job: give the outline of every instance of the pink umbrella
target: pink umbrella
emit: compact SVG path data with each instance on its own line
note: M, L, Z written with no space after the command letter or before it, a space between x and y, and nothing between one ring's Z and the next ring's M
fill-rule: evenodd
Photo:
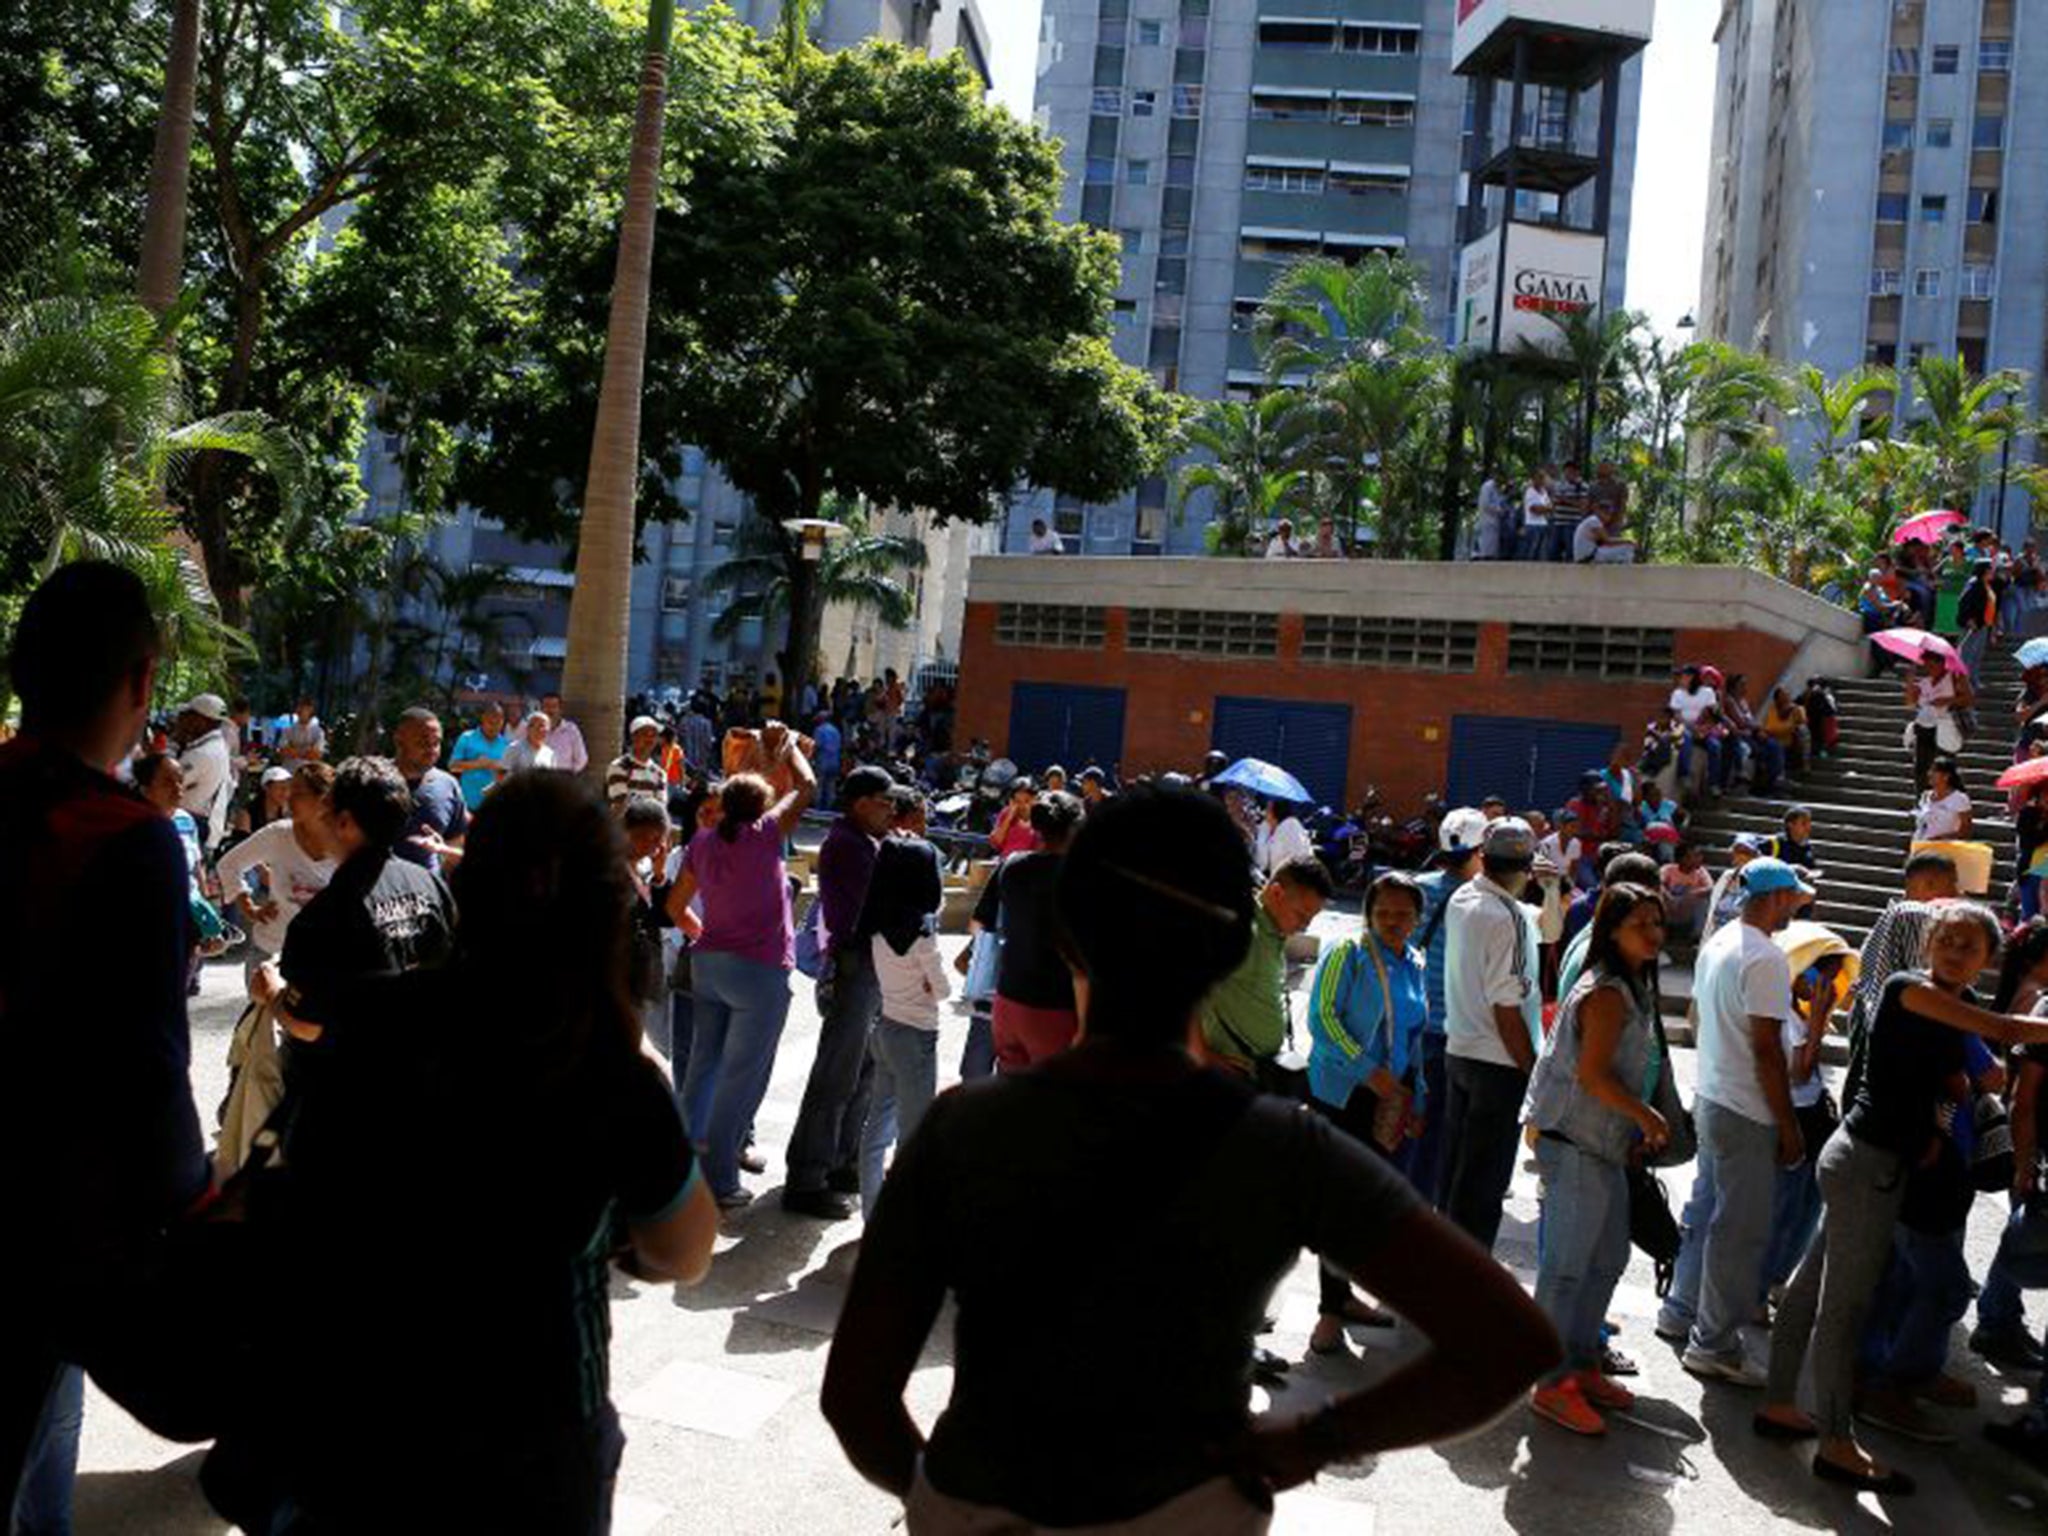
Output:
M1910 627L1895 627L1874 633L1869 637L1872 643L1887 651L1911 661L1920 662L1930 655L1941 657L1951 672L1967 675L1968 669L1951 643L1941 637L1924 630Z
M1968 523L1968 517L1962 512L1945 509L1935 509L1916 514L1901 523L1891 536L1891 542L1896 545L1915 540L1931 544L1943 529Z

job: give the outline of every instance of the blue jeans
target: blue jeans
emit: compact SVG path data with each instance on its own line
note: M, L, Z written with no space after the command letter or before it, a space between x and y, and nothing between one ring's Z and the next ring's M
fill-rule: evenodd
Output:
M874 1068L861 1151L861 1196L864 1217L870 1217L883 1186L885 1157L892 1143L907 1143L915 1132L936 1093L937 1028L928 1029L897 1023L883 1016L876 1024L868 1045Z
M1517 554L1519 559L1525 561L1544 561L1549 558L1550 540L1550 529L1546 526L1524 527L1520 536Z
M1536 1141L1536 1159L1543 1179L1535 1302L1552 1321L1565 1345L1564 1361L1552 1380L1580 1371L1599 1369L1603 1356L1602 1322L1617 1284L1626 1269L1631 1248L1627 1176L1622 1166L1592 1156L1573 1145L1545 1136Z
M970 1020L959 1066L959 1077L964 1083L993 1075L995 1068L995 1049L993 1039L992 1004L991 1000L971 1005Z
M72 1495L76 1474L84 1401L84 1371L76 1365L63 1366L46 1408L36 1439L32 1442L14 1502L12 1536L70 1536Z
M1396 1160L1414 1189L1426 1200L1434 1202L1438 1194L1446 1101L1445 1055L1447 1035L1440 1030L1428 1029L1421 1036L1421 1068L1425 1091L1422 1135L1408 1141L1396 1155Z
M1691 1345L1707 1353L1728 1356L1740 1349L1740 1326L1753 1315L1770 1229L1777 1131L1702 1098L1695 1109L1700 1149L1694 1188L1682 1215L1683 1239L1671 1289L1660 1311L1659 1326L1669 1333L1690 1324Z
M1936 1378L1946 1365L1952 1327L1968 1308L1972 1283L1964 1253L1964 1229L1938 1234L1921 1233L1901 1223L1895 1227L1891 1258L1870 1309L1861 1344L1861 1356L1866 1374L1910 1390Z
M789 1191L815 1192L826 1188L828 1174L841 1169L858 1169L872 1073L868 1065L868 1038L880 1011L880 991L870 954L858 947L834 952L819 983L821 1022L817 1049L787 1153Z
M1704 783L1720 786L1722 782L1723 742L1718 738L1698 739L1689 731L1682 735L1678 750L1678 779L1681 786L1692 785L1691 753L1696 749L1703 751L1706 756Z
M1957 649L1974 682L1990 637L1988 628L1978 626L1965 631L1960 639Z
M1758 734L1747 741L1748 750L1759 763L1752 771L1752 789L1761 792L1775 786L1786 770L1786 751L1783 745L1766 735Z
M1815 1169L1818 1148L1797 1169L1778 1168L1773 1195L1771 1230L1762 1273L1762 1290L1767 1293L1770 1287L1786 1285L1809 1245L1821 1215L1821 1200Z
M698 950L692 953L693 1000L688 1065L682 1093L685 1125L704 1154L705 1174L715 1196L728 1196L740 1190L738 1158L746 1134L766 1092L791 1000L789 973L783 968L725 952Z
M1978 1325L1989 1332L2017 1333L2026 1326L2021 1298L2022 1291L2048 1288L2048 1203L2038 1196L2015 1204L2002 1234L1996 1256L1986 1274L1977 1304Z

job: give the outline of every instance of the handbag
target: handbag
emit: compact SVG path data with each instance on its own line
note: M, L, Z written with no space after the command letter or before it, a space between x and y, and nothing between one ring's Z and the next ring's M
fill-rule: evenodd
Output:
M1648 1165L1656 1167L1682 1166L1696 1157L1698 1148L1696 1127L1692 1115L1681 1100L1670 1064L1670 1049L1659 1004L1652 1015L1657 1050L1652 1065L1653 1076L1644 1100L1665 1120L1669 1135L1665 1148L1648 1159Z
M970 1005L991 1001L995 995L1003 937L998 929L983 929L971 942L970 958L963 988L963 997Z
M1969 1165L1970 1181L1975 1191L1993 1193L2004 1192L2012 1187L2016 1173L2016 1156L2007 1111L1994 1094L1977 1093L1974 1097L1975 1138Z
M1675 1272L1675 1264L1682 1242L1682 1236L1662 1181L1651 1168L1632 1161L1627 1168L1631 1244L1652 1260L1655 1279L1655 1293L1660 1299L1668 1295Z
M1402 1145L1414 1095L1412 1087L1412 1066L1407 1079L1396 1079L1392 1073L1394 1008L1389 978L1377 944L1368 933L1362 943L1371 956L1383 997L1382 1025L1386 1047L1386 1064L1367 1081L1376 1097L1371 1134L1381 1149L1391 1154Z

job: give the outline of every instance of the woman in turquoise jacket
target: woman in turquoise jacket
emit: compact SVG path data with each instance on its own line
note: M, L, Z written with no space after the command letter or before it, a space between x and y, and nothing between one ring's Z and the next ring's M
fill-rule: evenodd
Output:
M1427 1019L1424 955L1409 944L1424 909L1422 888L1406 873L1388 872L1367 889L1362 938L1340 942L1322 954L1311 989L1309 1087L1315 1107L1362 1142L1390 1160L1405 1141L1419 1135L1427 1112L1420 1041ZM1346 1322L1386 1326L1391 1319L1353 1296L1347 1278L1322 1270L1319 1319L1310 1341L1315 1354L1341 1352Z

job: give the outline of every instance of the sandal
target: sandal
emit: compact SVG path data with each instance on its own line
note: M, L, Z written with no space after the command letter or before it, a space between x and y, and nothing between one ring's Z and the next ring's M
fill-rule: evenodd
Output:
M1816 1477L1860 1491L1896 1495L1911 1495L1918 1486L1911 1476L1895 1469L1878 1476L1856 1470L1816 1455L1811 1465Z

